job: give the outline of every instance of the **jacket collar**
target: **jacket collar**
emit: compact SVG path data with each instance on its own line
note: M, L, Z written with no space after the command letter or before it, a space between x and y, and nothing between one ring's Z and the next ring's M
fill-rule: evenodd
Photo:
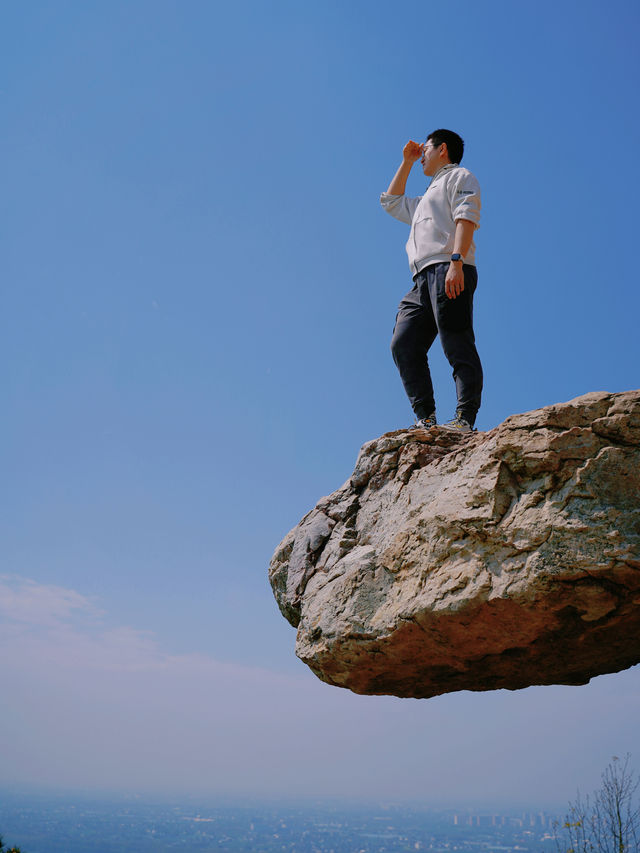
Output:
M448 163L443 166L433 175L431 183L433 183L439 175L440 176L444 172L460 165L456 163Z

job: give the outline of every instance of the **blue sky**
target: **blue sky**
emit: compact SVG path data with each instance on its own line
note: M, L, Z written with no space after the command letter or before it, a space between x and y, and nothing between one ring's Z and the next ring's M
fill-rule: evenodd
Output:
M451 801L565 799L595 783L612 754L639 752L640 669L595 680L590 686L475 695L463 693L424 702L354 696L319 683L293 655L294 633L278 613L267 582L267 564L279 540L317 501L348 478L362 442L412 420L388 347L396 308L410 284L403 225L384 215L377 200L397 168L404 143L440 126L455 128L466 139L465 161L483 188L483 219L477 243L476 335L486 377L478 427L487 430L507 416L592 391L637 388L639 299L633 255L638 174L638 7L633 2L425 3L411 10L386 2L164 2L35 2L4 5L0 56L3 84L4 239L0 355L6 368L1 436L3 481L0 681L5 699L0 715L4 775L19 784L169 792L300 793L300 756L316 768L304 792L314 795L428 797ZM456 404L449 367L436 344L431 362L440 416L448 417ZM423 193L425 178L416 169L407 192Z

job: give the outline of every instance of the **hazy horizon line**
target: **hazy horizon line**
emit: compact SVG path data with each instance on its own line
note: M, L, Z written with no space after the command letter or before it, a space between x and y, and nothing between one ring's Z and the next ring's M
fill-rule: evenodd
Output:
M0 797L15 800L34 798L38 800L61 801L77 800L93 803L99 802L112 805L127 804L202 807L214 808L221 807L233 808L270 807L279 806L287 808L323 807L412 809L439 813L454 812L476 812L480 810L486 814L500 814L513 811L536 813L541 811L560 816L568 809L568 803L561 806L555 803L491 800L463 801L456 803L449 801L423 800L419 798L403 798L360 796L347 797L338 795L299 794L260 794L253 792L171 792L100 789L52 788L44 786L33 786L7 787L0 785ZM214 798L217 802L206 802Z

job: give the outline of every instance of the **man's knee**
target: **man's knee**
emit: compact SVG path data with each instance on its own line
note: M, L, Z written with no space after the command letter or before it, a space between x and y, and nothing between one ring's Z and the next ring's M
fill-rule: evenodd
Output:
M396 363L409 353L412 349L411 342L412 335L406 325L401 323L396 322L390 344L390 348L393 358Z

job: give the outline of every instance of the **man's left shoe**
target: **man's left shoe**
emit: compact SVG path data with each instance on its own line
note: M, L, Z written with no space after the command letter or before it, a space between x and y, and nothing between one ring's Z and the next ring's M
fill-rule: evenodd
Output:
M454 418L442 424L441 427L448 430L467 433L468 432L473 432L477 431L461 414L459 411Z
M411 428L416 429L430 429L433 427L437 426L436 415L434 411L433 413L423 418L417 419L415 423Z

